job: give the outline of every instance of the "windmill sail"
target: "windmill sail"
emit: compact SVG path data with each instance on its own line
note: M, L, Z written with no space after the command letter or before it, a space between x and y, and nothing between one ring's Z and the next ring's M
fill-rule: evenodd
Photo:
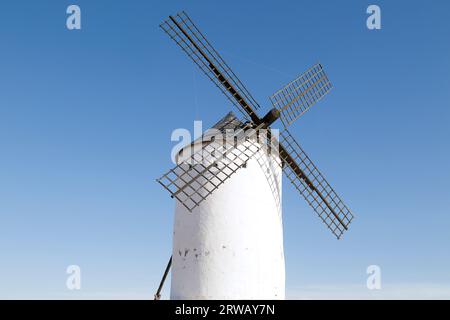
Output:
M280 133L280 149L279 153L284 163L283 171L291 182L314 210L335 236L339 239L354 217L350 211L326 180L300 146L288 131L285 130Z
M220 128L216 127L222 134L205 138L200 148L176 166L156 180L174 197L190 211L196 207L217 189L235 173L241 168L246 165L247 161L255 155L261 150L261 146L258 142L255 130L239 127L235 132L231 127L241 122L229 114L224 121L219 122ZM185 148L186 151L191 148Z
M160 26L186 53L206 75L227 97L247 119L257 123L259 119L254 111L259 108L259 105L246 88L218 53L194 24L184 11L174 16L169 16L169 19L163 22Z
M318 63L270 97L270 99L274 107L280 111L280 117L285 127L289 126L293 122L297 119L325 95L328 93L332 86L320 63Z

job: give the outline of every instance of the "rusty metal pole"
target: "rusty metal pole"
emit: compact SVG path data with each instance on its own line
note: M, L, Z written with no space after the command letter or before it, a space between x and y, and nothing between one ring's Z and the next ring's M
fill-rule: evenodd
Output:
M154 296L154 300L160 300L161 296L161 291L168 273L171 267L172 261L172 256L171 256L167 265L164 273L157 291L155 295Z

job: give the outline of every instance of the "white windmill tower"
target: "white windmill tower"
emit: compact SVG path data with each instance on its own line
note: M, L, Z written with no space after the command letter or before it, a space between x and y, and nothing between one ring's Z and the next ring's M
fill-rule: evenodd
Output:
M288 126L298 118L331 89L331 85L320 63L316 64L269 98L274 106L262 119L255 113L259 105L226 63L206 39L184 11L161 23L161 27L188 55L242 113L245 120L238 120L231 112L204 134L202 138L187 146L180 152L176 166L157 180L176 200L173 242L173 251L155 298L159 299L162 286L169 270L172 265L171 299L283 299L285 287L281 200L281 171L289 179L335 236L339 239L353 218L352 214L287 130ZM285 129L278 135L269 126L280 117Z

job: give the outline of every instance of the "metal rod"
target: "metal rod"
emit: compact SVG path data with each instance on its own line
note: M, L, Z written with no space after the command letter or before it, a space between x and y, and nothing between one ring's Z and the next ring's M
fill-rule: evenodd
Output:
M155 295L154 296L154 300L160 300L161 296L161 291L167 276L169 271L171 267L172 261L172 256L171 256L167 265L164 273L157 291Z

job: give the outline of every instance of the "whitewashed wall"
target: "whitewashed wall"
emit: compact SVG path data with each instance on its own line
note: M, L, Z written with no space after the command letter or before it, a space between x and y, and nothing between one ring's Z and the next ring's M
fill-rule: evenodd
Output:
M171 288L171 299L285 299L285 272L281 207L281 169L278 158L271 157L271 163L267 154L261 152L258 156L254 157L247 163L247 167L239 170L205 201L191 213L176 201L173 241L173 258Z

